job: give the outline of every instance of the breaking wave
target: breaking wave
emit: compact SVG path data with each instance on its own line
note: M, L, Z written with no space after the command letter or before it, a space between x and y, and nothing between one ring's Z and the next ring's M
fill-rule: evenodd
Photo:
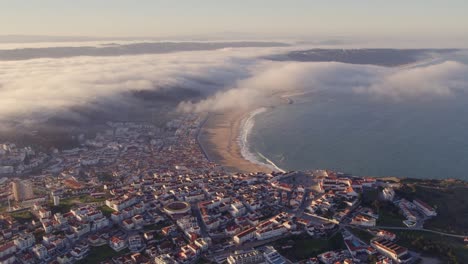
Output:
M284 172L284 170L280 168L272 161L259 152L256 152L256 154L252 153L250 149L250 145L248 139L251 133L255 123L255 117L258 115L267 111L267 107L262 107L253 111L243 120L241 125L241 129L238 141L243 158L253 163L261 165L269 168L275 171L279 171ZM260 159L264 160L263 163Z

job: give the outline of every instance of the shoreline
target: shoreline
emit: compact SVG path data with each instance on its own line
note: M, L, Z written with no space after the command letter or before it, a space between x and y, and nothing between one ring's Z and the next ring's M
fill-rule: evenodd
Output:
M215 113L209 113L200 128L197 137L198 142L202 151L209 160L218 164L223 167L226 171L235 173L240 172L248 173L253 172L264 172L269 173L273 171L284 171L261 153L254 154L250 152L247 138L254 124L255 116L267 110L272 105L262 106L258 105L245 109L238 109ZM278 100L271 105L282 104L294 104L293 98L290 98L304 93L302 92L290 94L289 93L278 96L273 95L271 100Z
M234 173L239 172L249 173L252 172L264 172L268 173L274 170L274 169L262 164L255 163L245 158L242 154L242 148L239 143L242 132L245 119L248 118L255 109L249 108L251 109L241 109L216 113L210 113L200 129L198 137L198 141L202 150L210 161L212 161L223 167L226 171Z
M248 138L251 133L255 123L256 116L269 110L267 107L260 107L250 112L242 119L241 124L239 131L238 141L237 143L241 150L240 152L242 157L246 160L252 163L269 168L273 171L284 172L284 170L278 167L275 163L259 152L253 154L250 149L250 143L248 140ZM288 101L288 105L289 103L292 101Z

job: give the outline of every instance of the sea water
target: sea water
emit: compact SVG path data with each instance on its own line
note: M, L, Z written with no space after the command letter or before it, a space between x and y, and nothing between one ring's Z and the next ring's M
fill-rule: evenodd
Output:
M257 161L269 164L273 163L279 168L286 170L330 169L362 176L389 176L423 178L456 178L468 180L468 95L406 100L391 100L350 92L332 92L322 91L291 98L294 103L278 105L258 112L254 116L244 140L249 152Z

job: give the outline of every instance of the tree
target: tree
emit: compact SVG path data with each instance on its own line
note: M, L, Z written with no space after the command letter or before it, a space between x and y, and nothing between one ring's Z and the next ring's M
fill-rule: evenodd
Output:
M379 201L380 200L375 200L372 202L372 206L376 212L379 212L380 210L381 205Z

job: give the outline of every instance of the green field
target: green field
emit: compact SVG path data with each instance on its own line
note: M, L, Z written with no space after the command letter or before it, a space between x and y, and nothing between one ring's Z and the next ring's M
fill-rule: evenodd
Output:
M83 196L69 198L61 199L59 205L57 206L51 205L51 209L52 213L60 212L61 213L66 213L70 211L74 206L77 206L81 204L93 203L98 202L104 202L106 198L95 198L89 195L81 195ZM109 210L111 210L110 207Z
M144 227L143 229L146 231L159 231L163 228L171 224L171 222L169 221L163 221L156 224L153 224L145 226Z
M51 209L52 213L56 213L58 212L63 214L69 212L72 207L78 204L77 200L73 198L68 198L66 199L62 199L60 200L60 204L57 206L53 206L52 204Z
M29 221L33 220L33 216L31 212L29 211L23 211L19 212L12 212L10 215L16 220L21 223L31 222Z
M466 235L468 235L468 226L467 222L468 216L468 188L464 187L446 188L428 188L417 185L408 185L396 191L399 196L406 198L410 200L417 198L427 203L435 208L438 214L437 216L427 221L424 226L425 228L444 232Z
M289 259L295 261L303 260L308 258L317 256L317 255L330 250L339 249L346 249L341 234L338 232L328 239L319 239L313 238L307 235L303 235L290 237L279 240L274 243L274 247L283 255ZM290 244L293 247L285 249L281 248Z
M464 244L463 239L449 237L427 232L419 231L404 231L392 230L397 236L397 243L408 248L424 254L430 256L442 259L443 263L468 263L468 246Z
M379 213L379 218L377 221L377 225L383 226L406 227L403 223L404 218L402 214L400 214L399 209L393 204L391 202L379 200L379 189L375 189L365 188L364 192L362 196L362 205L373 209Z
M103 215L106 215L104 216L108 217L115 211L109 207L105 205L101 206L97 208L102 211Z
M91 249L89 255L84 259L80 261L76 262L79 264L96 264L106 260L115 256L118 256L123 255L129 253L128 249L123 250L119 252L116 252L111 248L107 245L106 245L98 247L92 248Z
M406 219L402 215L395 210L389 210L381 209L379 212L379 218L377 221L377 225L382 226L402 227L406 227L405 226L402 222Z
M88 195L82 195L77 198L81 203L92 203L99 202L103 202L107 199L105 197L101 198L96 198L92 196Z
M352 232L351 233L360 239L364 242L369 244L371 239L374 237L372 234L364 230L359 228L355 228L349 227L348 230Z

